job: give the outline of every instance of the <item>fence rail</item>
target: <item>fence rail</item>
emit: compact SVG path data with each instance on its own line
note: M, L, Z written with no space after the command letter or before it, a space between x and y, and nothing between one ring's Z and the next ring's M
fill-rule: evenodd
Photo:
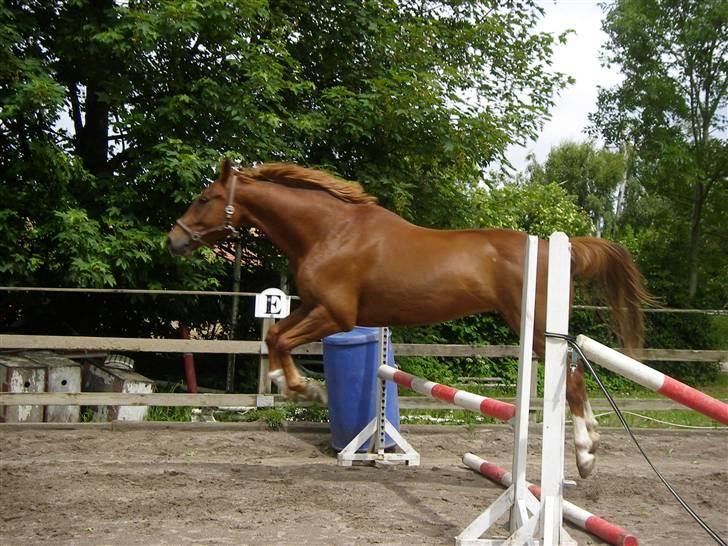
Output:
M261 370L265 371L267 347L261 340L190 340L180 339L20 335L0 334L0 351L47 349L76 353L73 357L89 356L94 352L134 352L232 354L256 355L260 357ZM155 393L142 394L97 392L67 393L2 393L0 395L0 407L8 405L159 406L204 407L257 407L259 399L257 394L231 394L209 393L199 394ZM449 358L477 357L498 358L518 358L520 347L512 345L446 345L397 343L392 346L397 357L426 356ZM0 292L23 292L116 294L146 295L151 296L254 297L256 293L231 291L60 288L0 286ZM721 362L728 367L728 351L672 349L651 349L636 350L632 356L641 361ZM639 411L683 409L669 399L637 400L624 399L618 401L623 409ZM399 407L405 410L428 410L453 409L451 405L425 397L400 397ZM727 309L673 309L650 308L642 310L648 313L663 313L728 315ZM317 356L323 353L322 343L312 343L297 348L293 354ZM604 400L592 399L592 406L595 411L611 409ZM537 411L543 408L543 400L533 397L530 406ZM607 307L575 304L574 309L601 310ZM275 395L274 405L285 404L285 398ZM501 398L512 403L513 399Z
M77 352L84 351L108 351L174 353L194 353L267 355L267 346L259 340L201 340L68 336L22 335L0 334L0 351L46 349ZM0 405L75 405L215 407L257 407L258 394L217 394L151 393L147 394L94 392L70 393L4 393L0 394ZM432 356L450 358L465 357L514 358L518 356L519 346L495 345L486 346L395 343L392 348L397 356ZM728 351L708 351L677 349L644 349L636 353L636 358L649 361L728 362ZM619 401L622 408L629 410L647 411L683 409L669 400L624 400ZM428 410L453 409L450 405L425 397L401 397L399 406L405 410ZM322 343L312 343L296 348L294 355L321 355L323 351ZM594 411L610 410L605 400L591 399ZM533 397L531 407L537 410L543 407L543 400ZM283 397L276 395L273 403L278 406L286 401ZM514 402L511 398L502 398L503 401Z
M196 340L149 338L134 338L0 334L0 350L32 349L145 352L166 353L193 353L266 355L267 346L259 340ZM491 358L518 357L519 346L515 345L454 345L394 343L394 353L398 356L428 356L452 358L463 357L487 357ZM728 351L715 350L659 349L648 348L634 351L634 359L650 361L719 362L728 362ZM321 355L323 351L322 343L318 342L297 347L292 353L299 355Z
M139 289L117 288L95 288L49 287L9 286L0 286L0 292L20 292L75 293L116 294L176 296L180 295L230 297L254 297L258 294L252 292L228 291L210 291L163 289ZM728 309L689 309L649 307L641 309L646 313L703 314L717 316L723 316L728 315ZM609 307L600 305L578 305L572 305L572 309L587 310L609 310ZM298 296L292 295L291 299L298 300Z
M196 394L174 393L147 393L143 394L131 393L88 392L76 393L9 393L1 392L0 397L0 406L20 405L117 406L153 406L213 408L257 408L258 395L250 394ZM685 410L684 406L667 399L616 399L620 409L627 411L650 411ZM399 409L404 410L449 410L458 409L451 405L432 398L420 396L401 396L399 400ZM611 407L606 400L591 398L590 402L594 411L609 411ZM531 398L530 406L532 410L539 411L543 409L543 398ZM277 407L289 402L282 395L274 395L272 404ZM501 397L496 399L508 403L515 403L515 398ZM296 405L311 407L312 403L302 402Z

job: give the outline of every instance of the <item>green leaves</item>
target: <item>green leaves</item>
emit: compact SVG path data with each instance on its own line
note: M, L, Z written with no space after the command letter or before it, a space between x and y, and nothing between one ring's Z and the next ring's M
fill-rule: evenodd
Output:
M285 16L296 36L289 49L302 75L316 86L303 102L287 102L287 110L304 107L323 113L316 127L320 140L296 139L306 144L302 154L311 164L331 166L343 176L359 180L386 205L412 220L431 226L456 227L468 206L463 201L463 190L479 181L487 164L502 156L508 144L534 132L543 119L554 91L566 83L566 77L548 72L550 36L532 32L539 11L528 1L510 9L501 8L494 2L405 2L393 3L324 1L316 4L299 2L296 10L278 8L272 20Z
M569 195L555 183L546 184L529 184L522 186L511 184L492 190L479 189L472 198L476 206L475 215L472 221L473 225L484 227L499 227L524 231L542 238L546 238L555 231L562 231L571 236L592 234L593 227L586 213L576 205L574 197Z
M604 28L610 38L605 49L608 62L619 67L625 78L619 85L599 93L599 109L592 118L596 128L609 143L628 143L634 147L633 173L645 190L668 200L673 208L668 223L679 220L680 227L672 232L665 230L663 250L672 256L677 251L685 256L681 282L687 302L699 296L699 288L720 271L712 265L707 270L702 250L721 244L715 239L714 228L705 225L704 211L716 206L710 202L717 198L728 174L725 158L728 147L725 132L728 127L728 39L728 12L724 2L717 0L690 2L674 0L621 0L608 7Z
M62 268L64 281L69 285L87 287L112 287L120 284L123 286L133 282L134 270L152 262L153 256L159 249L159 245L155 244L155 239L159 239L161 234L150 230L136 227L132 221L120 215L120 210L111 208L102 218L101 222L90 219L84 210L75 207L55 213L58 221L55 239L58 255L69 261L64 264L59 264Z
M32 128L32 135L37 135L38 127L54 122L64 98L64 88L49 75L47 67L48 60L34 56L31 47L25 42L23 34L27 29L26 25L31 24L27 16L15 13L3 5L0 9L0 120L17 131L21 128Z
M433 1L285 0L241 0L35 1L5 4L0 9L0 120L5 138L0 139L1 188L0 268L9 283L47 285L202 288L228 285L229 262L206 249L187 259L172 258L164 247L164 233L214 173L223 153L246 165L262 161L292 161L324 167L344 177L359 180L389 208L420 224L445 228L468 226L473 213L470 198L490 162L502 157L508 144L534 134L544 119L555 92L569 80L549 68L554 37L533 30L541 12L533 0L511 3L452 0ZM138 300L124 309L138 318L133 327L110 311L87 310L88 317L103 313L105 318L88 323L80 306L72 320L95 329L164 328L195 306L194 320L211 323L220 320L220 305L190 301L164 304ZM247 238L246 289L269 285L285 268L275 249L253 236Z
M532 161L528 168L532 183L553 183L559 185L576 198L577 204L589 213L590 218L598 233L610 236L615 234L615 215L617 192L619 185L625 180L627 167L625 154L597 148L593 142L564 143L552 149L543 167Z

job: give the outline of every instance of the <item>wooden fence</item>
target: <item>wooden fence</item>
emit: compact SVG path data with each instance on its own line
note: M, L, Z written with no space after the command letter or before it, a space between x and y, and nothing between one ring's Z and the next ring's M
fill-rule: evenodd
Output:
M200 340L29 335L14 335L0 334L0 350L48 350L102 352L107 351L173 353L242 354L266 356L267 348L261 340ZM261 402L258 394L183 394L161 393L142 394L120 393L4 393L0 394L0 405L120 405L218 407L255 407ZM519 347L510 345L492 345L486 346L458 345L410 344L394 343L394 351L397 356L409 356L517 358ZM645 361L678 361L699 363L712 362L728 362L728 351L710 351L675 349L644 349L637 352L636 358ZM682 407L669 400L621 400L621 406L625 409L649 410L678 409ZM418 397L402 397L399 404L401 409L440 409L452 407L436 400ZM297 355L322 355L322 343L312 343L299 347L293 352ZM606 402L593 399L593 406L596 411L607 409ZM542 401L534 397L531 404L534 409L540 409ZM282 397L276 395L272 403L277 404L283 401Z

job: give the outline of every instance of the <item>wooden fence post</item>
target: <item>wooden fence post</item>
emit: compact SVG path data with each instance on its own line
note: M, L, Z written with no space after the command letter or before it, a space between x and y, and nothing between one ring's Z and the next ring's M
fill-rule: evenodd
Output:
M267 354L261 354L260 359L259 371L258 392L260 394L267 394L271 393L271 381L268 374L269 372L269 360ZM271 326L275 323L275 319L265 318L262 323L261 344L261 348L264 347L265 342L265 338Z

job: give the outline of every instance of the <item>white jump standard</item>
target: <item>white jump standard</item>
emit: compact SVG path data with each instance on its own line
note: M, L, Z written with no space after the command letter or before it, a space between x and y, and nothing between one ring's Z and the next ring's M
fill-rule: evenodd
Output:
M364 429L355 436L344 449L338 453L337 458L339 466L352 466L353 462L370 462L376 465L402 462L411 466L418 466L420 462L419 454L404 438L386 417L387 397L386 380L377 374L376 411L375 416ZM389 368L387 364L390 344L389 328L380 328L379 341L379 366ZM388 435L400 449L402 453L389 452L385 451L386 436ZM367 453L359 453L358 451L369 439L373 439Z

